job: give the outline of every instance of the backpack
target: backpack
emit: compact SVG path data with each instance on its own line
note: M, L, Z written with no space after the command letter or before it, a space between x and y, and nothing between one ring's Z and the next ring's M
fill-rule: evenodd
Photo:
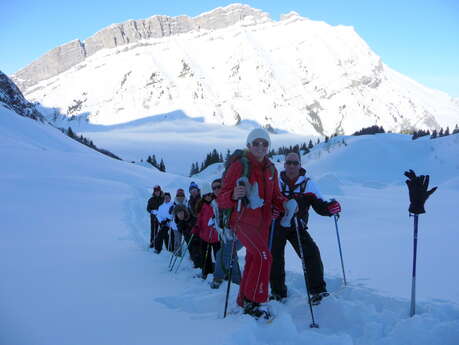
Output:
M241 150L243 149L236 149L228 158L225 162L224 167L225 169L222 175L222 181L225 176L231 164L238 160L240 161L243 167L243 171L241 177L245 177L248 179L250 175L250 164L248 156L247 156L249 151L247 149ZM274 176L274 165L270 166L271 177Z

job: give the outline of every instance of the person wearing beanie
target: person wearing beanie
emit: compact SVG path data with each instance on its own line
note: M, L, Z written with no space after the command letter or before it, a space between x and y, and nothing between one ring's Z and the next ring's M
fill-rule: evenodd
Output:
M178 188L175 199L169 213L172 215L171 228L173 230L172 234L173 240L173 247L178 251L177 255L181 256L182 234L175 222L177 211L186 208L186 202L184 190L182 188ZM188 215L188 210L187 213Z
M224 226L233 230L238 239L246 249L246 258L237 301L238 305L242 307L245 313L257 318L271 318L271 314L265 303L268 299L269 279L272 259L268 244L269 230L273 216L283 211L286 199L279 190L278 174L273 164L267 156L271 140L268 132L261 128L256 128L250 132L247 138L247 147L248 151L242 158L232 161L224 175L222 189L217 199L218 204L224 214L224 220L229 219Z
M211 204L215 197L212 191L212 189L209 183L204 182L201 189L202 198L198 203L196 208L197 214L197 220L195 225L192 230L193 234L201 239L201 255L202 261L200 266L202 270L201 278L206 279L208 274L214 272L214 264L212 260L212 251L214 257L221 246L220 245L217 232L214 226L214 213Z
M195 224L197 219L196 207L201 197L199 186L195 182L191 182L189 188L190 196L187 204L191 219L192 228ZM195 268L201 267L202 262L201 253L201 240L198 235L191 238L191 234L188 239L186 238L188 245L189 252ZM191 242L188 241L191 239Z
M147 211L150 215L151 230L150 235L150 248L154 247L155 238L157 234L159 224L156 215L156 213L159 207L163 202L164 198L163 194L159 185L155 185L153 189L153 193L151 198L148 201L147 207Z

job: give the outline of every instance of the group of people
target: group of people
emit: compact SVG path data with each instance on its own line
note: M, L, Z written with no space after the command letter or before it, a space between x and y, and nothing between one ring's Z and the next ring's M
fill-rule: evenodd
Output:
M237 303L245 313L258 318L271 318L266 303L269 299L282 301L289 295L285 280L285 264L284 255L286 243L290 242L296 252L304 261L306 267L308 293L313 304L317 304L327 294L323 265L318 247L307 231L308 215L310 206L321 216L337 215L342 210L337 200L325 201L314 183L301 165L301 158L295 151L286 155L283 170L279 176L274 165L267 156L271 143L269 132L259 127L250 132L247 138L247 149L237 150L231 157L222 178L199 186L193 182L189 186L190 198L186 201L184 190L178 189L173 202L170 193L162 191L160 186L155 186L147 207L151 217L151 228L150 247L159 254L164 246L178 255L184 255L181 247L187 247L195 268L201 268L200 278L206 279L209 274L213 274L211 288L219 288L223 281L231 277L231 281L240 285ZM237 250L246 247L245 266L242 275L237 259Z

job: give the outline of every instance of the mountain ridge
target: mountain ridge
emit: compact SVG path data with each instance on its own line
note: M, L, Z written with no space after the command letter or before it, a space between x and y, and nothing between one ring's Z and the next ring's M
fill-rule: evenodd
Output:
M227 6L217 8L194 17L183 15L173 17L164 15L157 15L144 19L135 20L131 19L120 23L115 23L103 28L85 40L76 39L52 49L30 64L13 74L12 78L22 90L65 71L83 61L98 51L105 48L112 48L140 41L144 39L165 37L202 29L213 30L232 25L249 16L254 17L257 21L270 20L266 13L242 4L232 4Z

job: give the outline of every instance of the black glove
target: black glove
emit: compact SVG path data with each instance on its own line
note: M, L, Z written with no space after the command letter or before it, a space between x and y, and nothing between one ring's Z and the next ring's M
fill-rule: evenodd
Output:
M429 196L434 193L437 187L432 188L431 190L427 190L429 183L429 175L425 175L416 176L415 172L411 169L403 174L408 178L405 183L408 185L410 201L409 212L413 214L420 214L425 213L424 205Z

